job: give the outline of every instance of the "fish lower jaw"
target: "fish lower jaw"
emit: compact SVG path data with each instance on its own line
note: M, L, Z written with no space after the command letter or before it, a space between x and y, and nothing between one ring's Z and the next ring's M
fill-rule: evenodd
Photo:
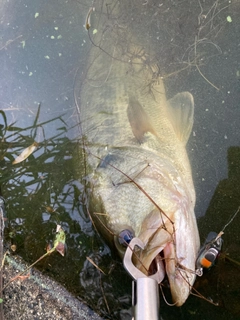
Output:
M176 306L180 306L184 304L187 299L189 295L196 277L196 275L188 272L187 271L178 269L173 276L168 274L168 279L170 284L170 288L173 301Z

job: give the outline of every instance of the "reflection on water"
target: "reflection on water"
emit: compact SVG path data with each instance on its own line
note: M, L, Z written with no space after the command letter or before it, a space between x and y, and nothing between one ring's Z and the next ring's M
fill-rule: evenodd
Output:
M85 31L83 26L90 4L83 1L28 1L19 1L13 4L6 1L0 5L1 33L0 57L2 62L0 73L0 101L2 111L0 115L1 155L1 175L0 182L3 194L7 201L9 237L17 247L17 252L29 261L34 261L44 253L46 245L52 241L56 224L61 224L67 234L67 255L63 258L55 254L40 263L38 267L58 280L97 311L110 319L130 319L131 291L131 280L123 269L120 260L114 256L93 229L85 208L86 202L81 181L81 171L84 165L80 153L78 118L74 96L78 97L81 80L93 30ZM195 101L195 122L192 136L188 146L196 189L197 199L196 214L200 216L199 225L202 242L210 231L219 232L239 205L239 103L240 99L239 80L239 59L240 26L238 15L240 8L238 1L174 1L162 2L150 1L130 1L124 12L113 21L111 27L116 23L132 28L146 38L146 47L151 44L155 50L168 95L187 90L193 94ZM215 317L222 319L238 319L240 315L239 302L239 266L227 258L239 261L240 244L239 229L239 215L225 231L223 252L216 266L196 281L196 289L209 299L219 303L219 308L192 295L181 309L168 306L161 300L161 315L163 319L211 319ZM14 158L35 141L39 143L39 148L22 163L11 165ZM101 17L101 6L107 4L100 0L96 17ZM104 271L105 275L95 268L87 257L91 259ZM168 290L163 289L169 302ZM42 106L38 115L39 102Z

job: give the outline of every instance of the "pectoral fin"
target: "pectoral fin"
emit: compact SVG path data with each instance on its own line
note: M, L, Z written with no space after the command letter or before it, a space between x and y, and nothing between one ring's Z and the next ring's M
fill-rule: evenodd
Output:
M168 106L167 110L169 118L172 124L177 136L178 136L179 140L186 144L188 140L192 130L193 124L194 106L194 102L192 94L188 92L183 92L176 95L172 98L173 99L168 100Z
M132 129L133 134L140 143L144 142L143 141L144 135L148 132L152 133L152 134L156 135L155 130L154 130L149 118L147 114L142 106L135 98L131 97L130 99L129 97L129 104L127 110L128 119Z

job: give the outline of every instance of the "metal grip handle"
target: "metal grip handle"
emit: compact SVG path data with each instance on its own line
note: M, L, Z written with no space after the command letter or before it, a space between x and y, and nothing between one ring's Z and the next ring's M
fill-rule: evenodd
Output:
M139 278L135 281L133 281L132 288L132 302L133 306L134 320L159 320L159 286L157 281L148 277L143 278Z

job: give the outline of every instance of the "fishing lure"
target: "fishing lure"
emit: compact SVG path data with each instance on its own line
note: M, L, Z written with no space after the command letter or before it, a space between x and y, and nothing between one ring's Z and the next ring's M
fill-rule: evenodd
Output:
M229 221L218 234L215 232L210 232L208 235L206 240L204 244L200 250L196 261L196 274L200 277L203 273L203 268L210 269L208 268L212 267L215 261L219 255L222 247L223 241L222 236L224 233L225 228L231 223L239 211L240 207L239 207L235 213L233 215Z
M208 235L206 240L204 244L200 250L198 256L196 263L197 271L198 269L201 273L202 272L202 268L206 268L208 269L213 265L219 254L221 250L223 242L223 240L221 237L222 233L217 234L216 232L210 232Z

